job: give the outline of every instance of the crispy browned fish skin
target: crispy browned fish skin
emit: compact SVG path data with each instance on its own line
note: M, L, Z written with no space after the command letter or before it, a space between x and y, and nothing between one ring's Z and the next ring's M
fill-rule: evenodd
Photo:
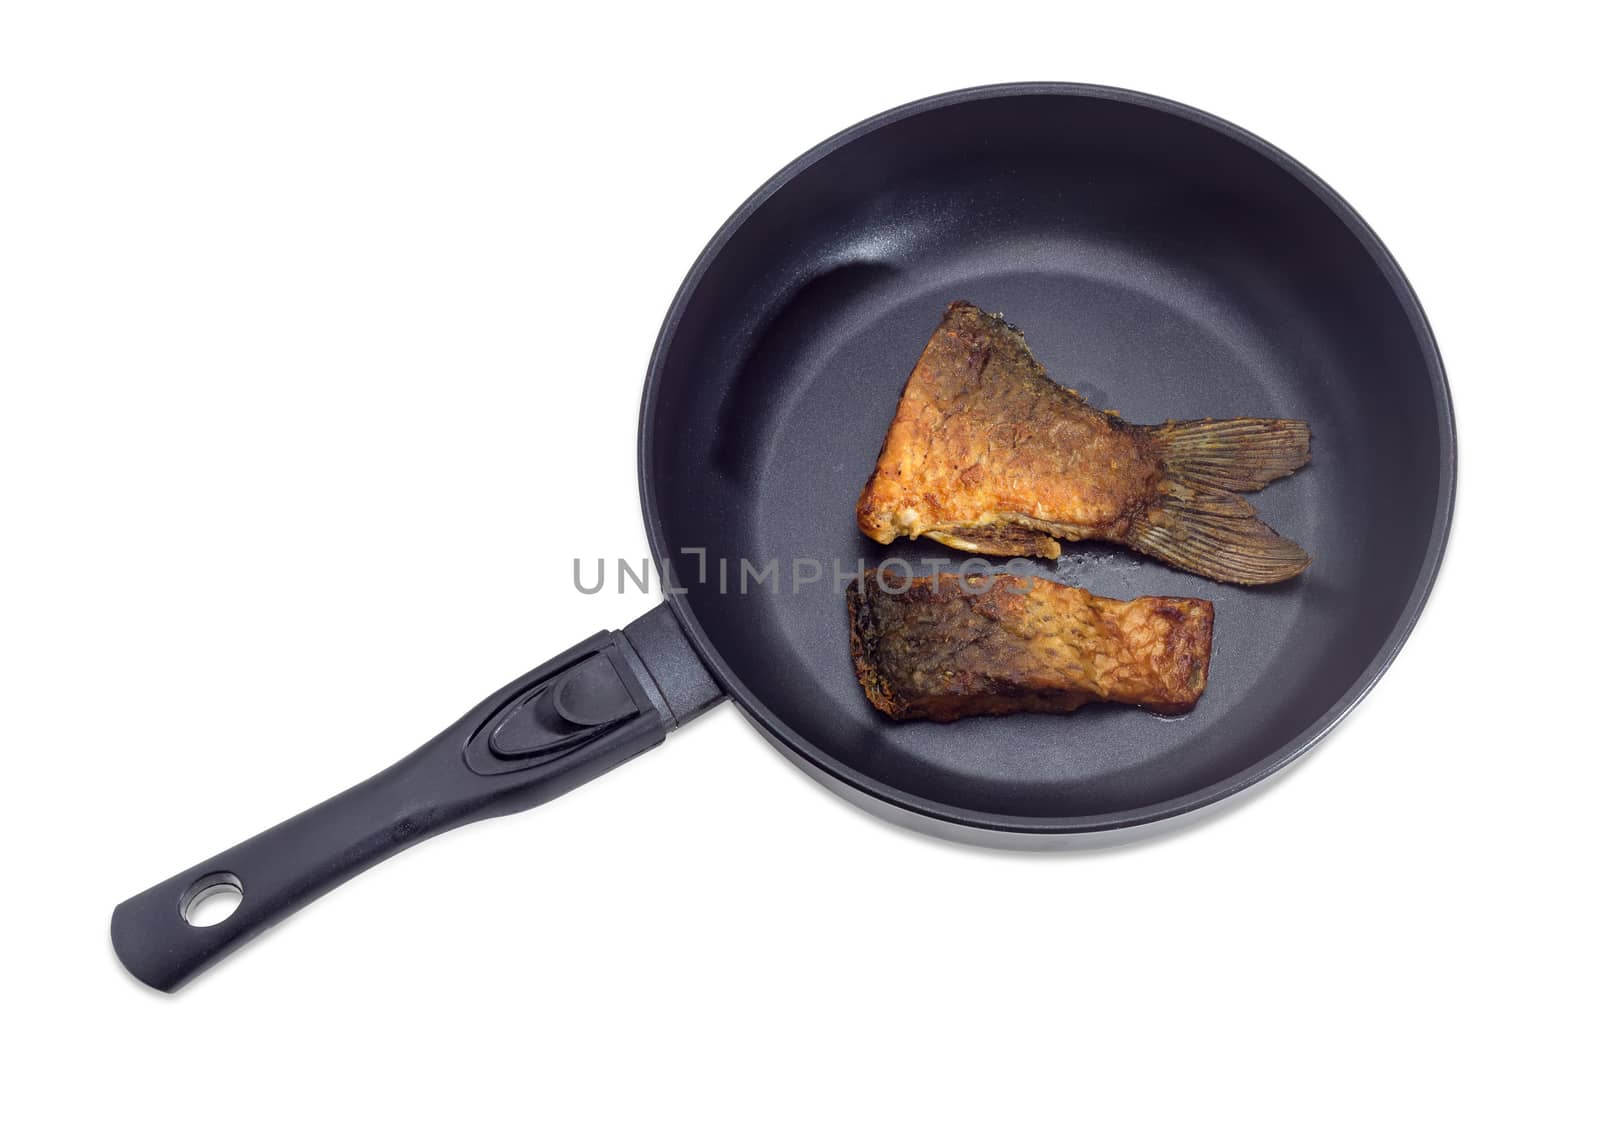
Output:
M1020 331L965 301L951 304L909 377L874 471L857 504L859 530L881 543L924 535L961 550L998 555L1060 556L1060 540L1102 540L1123 544L1212 579L1245 584L1274 583L1298 574L1311 563L1307 553L1254 517L1254 509L1236 493L1259 489L1309 462L1309 429L1304 421L1247 418L1136 425L1097 409L1052 380L1028 349Z
M1206 688L1214 611L1210 602L1191 598L1141 597L1127 602L1094 596L1084 589L1003 574L986 580L949 574L907 580L882 571L868 573L847 588L852 653L858 680L872 704L893 719L947 722L969 716L1030 711L1064 713L1094 701L1134 704L1163 714L1190 710Z

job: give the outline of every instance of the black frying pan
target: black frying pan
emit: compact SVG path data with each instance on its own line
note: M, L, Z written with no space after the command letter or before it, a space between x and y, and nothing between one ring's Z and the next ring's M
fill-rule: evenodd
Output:
M825 142L776 175L733 215L694 265L667 314L648 370L640 423L640 486L650 545L681 591L622 631L597 635L499 691L414 754L355 788L123 902L112 916L112 941L125 966L144 983L170 990L296 908L387 856L446 828L544 802L661 742L670 731L729 696L786 755L848 799L901 823L978 843L1047 847L1095 836L1130 837L1234 794L1278 770L1318 740L1375 683L1415 623L1441 559L1453 500L1455 451L1447 382L1421 308L1395 263L1365 223L1312 173L1269 145L1221 119L1148 95L1078 85L1026 84L949 93L882 114ZM1304 577L1268 588L1213 584L1117 549L1081 544L1039 571L1108 595L1187 594L1215 601L1215 646L1209 688L1194 713L1173 720L1118 706L940 724L888 722L865 702L849 663L845 610L831 568L896 555L917 562L956 554L925 542L882 549L856 532L853 509L909 370L948 301L965 297L1018 323L1052 376L1135 422L1244 415L1307 418L1314 431L1312 466L1253 497L1265 518L1315 556ZM185 921L196 898L230 888L243 893L235 913L211 928ZM780 563L782 583L738 593L740 561Z

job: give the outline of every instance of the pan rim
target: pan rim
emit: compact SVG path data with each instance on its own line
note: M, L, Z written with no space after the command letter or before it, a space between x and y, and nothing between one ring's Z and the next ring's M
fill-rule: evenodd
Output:
M1351 231L1384 276L1410 322L1427 370L1440 432L1439 493L1423 562L1402 611L1376 655L1349 688L1294 739L1228 778L1164 801L1110 813L1067 817L1027 817L972 810L919 797L865 776L847 763L820 750L773 713L739 678L714 646L685 595L668 594L666 602L718 682L767 738L811 776L853 791L911 816L903 824L956 827L961 838L983 842L983 834L1069 837L1150 826L1221 802L1268 778L1313 749L1367 695L1391 665L1414 629L1438 577L1451 527L1457 488L1457 434L1453 407L1442 357L1420 300L1392 254L1359 213L1315 173L1282 150L1232 122L1177 101L1128 89L1084 83L1044 81L987 85L944 92L895 107L838 132L787 164L749 196L709 240L678 288L654 343L642 393L636 463L645 528L653 556L662 561L667 546L649 473L661 371L685 309L728 241L773 194L810 166L844 146L902 119L957 104L988 99L1043 95L1106 100L1140 106L1197 123L1257 151L1307 187Z

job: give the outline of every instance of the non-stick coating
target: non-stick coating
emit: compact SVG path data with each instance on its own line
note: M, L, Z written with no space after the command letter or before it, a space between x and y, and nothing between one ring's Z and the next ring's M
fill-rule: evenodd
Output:
M869 121L801 158L754 196L708 247L667 318L648 379L641 429L641 476L647 524L658 558L671 557L687 590L677 608L721 679L775 741L841 783L922 815L978 828L1067 833L1139 824L1209 803L1271 772L1310 744L1372 684L1412 626L1442 554L1454 479L1453 429L1440 361L1414 297L1377 239L1335 195L1287 157L1222 121L1158 99L1090 87L1031 85L946 95ZM1179 594L1215 601L1215 641L1209 688L1193 714L1168 719L1127 707L1091 707L1072 715L977 718L950 725L890 722L867 704L851 672L844 600L824 581L794 590L789 562L957 556L931 541L881 547L857 533L852 512L908 373L948 301L966 298L1019 324L1053 378L1133 421L1250 415L1306 418L1314 429L1312 466L1252 497L1263 517L1315 556L1300 579L1266 589L1217 584L1110 545L1078 544L1037 570L1104 595ZM737 593L739 559L780 562L783 587ZM698 583L698 556L677 553L703 547L711 574ZM719 592L717 566L728 560L733 590Z

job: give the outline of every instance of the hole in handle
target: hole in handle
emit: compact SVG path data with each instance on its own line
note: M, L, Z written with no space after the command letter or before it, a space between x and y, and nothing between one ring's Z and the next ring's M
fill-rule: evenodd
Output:
M230 872L220 871L207 874L197 879L185 891L179 903L179 912L187 924L197 927L209 927L221 923L233 915L243 900L243 886L239 878Z

